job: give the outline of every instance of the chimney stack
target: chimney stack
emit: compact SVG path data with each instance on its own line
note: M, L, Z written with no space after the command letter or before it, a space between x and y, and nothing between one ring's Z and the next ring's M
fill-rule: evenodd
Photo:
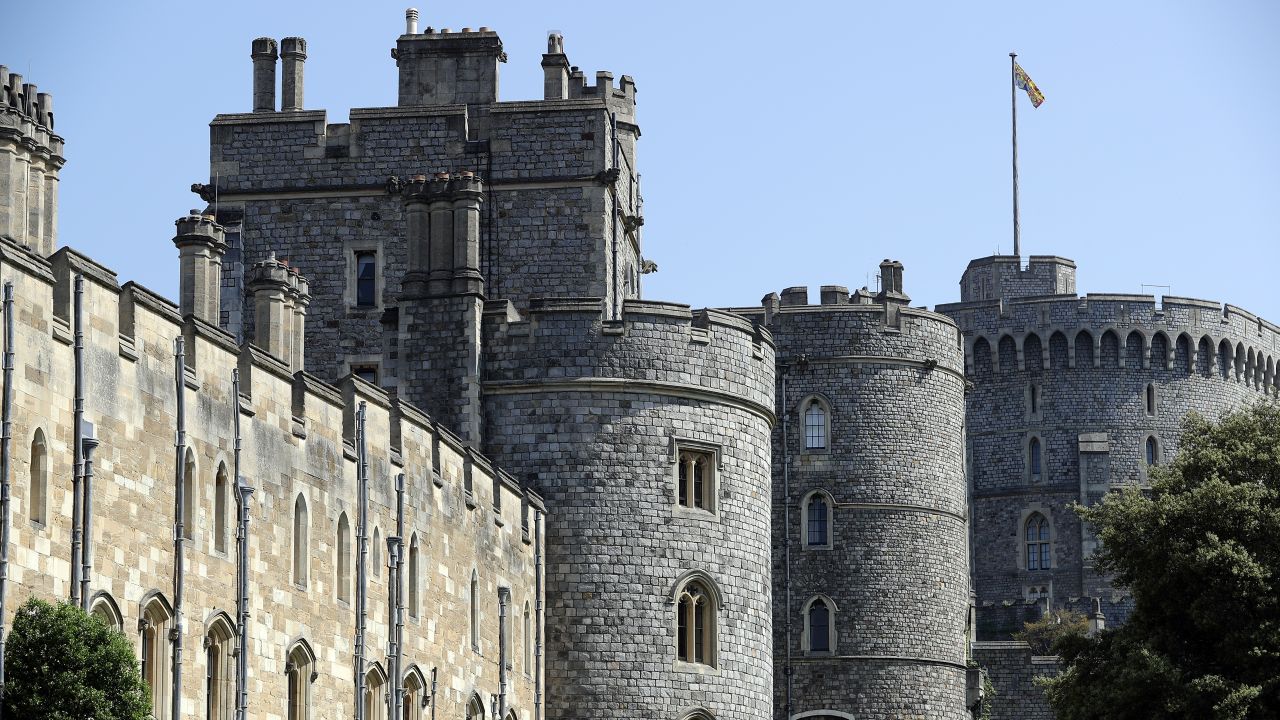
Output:
M903 291L903 271L904 267L900 261L885 259L879 265L880 271L881 287L876 299L880 302L894 302L900 304L907 304L911 300Z
M282 67L283 73L281 85L282 102L281 111L299 111L303 109L304 85L304 63L307 57L305 39L300 37L287 37L282 39L280 56L282 60Z
M564 50L563 37L560 33L552 31L548 36L548 42L547 53L543 56L541 64L544 70L544 99L551 100L567 99L569 95L569 63Z
M219 325L222 258L227 248L223 227L215 222L212 215L202 215L198 210L191 210L188 216L175 220L176 234L172 241L179 250L180 266L180 311L183 316L192 315L213 325Z
M408 225L408 268L403 280L404 295L411 298L455 294L484 294L484 281L480 268L479 243L480 207L483 200L483 181L471 171L452 173L439 172L429 181L425 175L417 175L402 190Z
M293 313L289 307L291 290L296 292L296 281L291 280L292 274L286 264L278 260L273 251L267 259L254 264L250 271L247 286L254 298L255 314L255 327L254 344L288 364L292 364L291 348L294 339L292 335Z
M406 23L406 29L405 34L410 35L414 35L418 34L418 20L419 16L417 8L410 8L405 11Z
M306 312L311 297L309 293L309 283L296 268L291 268L289 292L292 310L290 343L291 349L289 361L291 369L295 372L305 370L305 326Z
M453 292L460 294L484 294L484 278L480 269L480 244L479 240L480 206L483 200L483 183L473 172L464 170L456 175L450 183L450 189L453 200L453 230L454 254Z
M253 63L253 113L274 112L276 104L275 99L277 52L277 43L273 38L261 37L252 41L251 56Z

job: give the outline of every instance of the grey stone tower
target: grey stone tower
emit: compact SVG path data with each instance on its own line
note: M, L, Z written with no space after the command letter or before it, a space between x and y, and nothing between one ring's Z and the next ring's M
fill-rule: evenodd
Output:
M945 316L907 306L901 263L886 260L880 267L882 291L875 295L838 286L822 286L820 304L809 305L807 287L794 287L765 297L761 307L734 310L765 323L777 341L777 424L773 431L774 717L903 717L957 720L966 718L966 624L969 600L966 494L963 453L965 380L958 328Z
M39 93L36 85L23 82L23 77L0 65L0 237L7 237L45 257L53 253L57 243L58 174L65 162L63 155L64 139L54 132L53 102L50 93Z

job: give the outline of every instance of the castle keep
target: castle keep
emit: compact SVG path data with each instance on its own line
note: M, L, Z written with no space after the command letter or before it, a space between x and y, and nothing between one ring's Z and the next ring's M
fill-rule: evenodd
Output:
M250 110L212 118L209 181L192 187L208 205L176 220L179 302L167 301L67 247L56 249L57 172L64 162L48 96L0 69L0 282L4 282L6 437L0 444L10 538L0 617L6 624L26 597L71 598L132 639L161 720L495 719L814 720L869 718L963 720L977 708L984 665L998 685L994 717L1050 717L1029 677L1055 669L1009 635L1049 608L1082 608L1097 627L1126 620L1130 600L1089 562L1098 542L1067 507L1146 480L1147 468L1176 453L1180 419L1191 410L1210 416L1276 394L1280 328L1235 307L1182 298L1075 294L1076 264L1059 256L975 259L963 273L959 303L911 308L901 262L883 261L876 290L790 287L752 307L705 309L641 298L642 276L657 267L643 256L635 82L571 66L559 34L548 37L542 99L500 100L501 39L489 28L421 29L413 9L392 53L400 76L395 106L352 109L345 124L305 105L306 40L253 39Z

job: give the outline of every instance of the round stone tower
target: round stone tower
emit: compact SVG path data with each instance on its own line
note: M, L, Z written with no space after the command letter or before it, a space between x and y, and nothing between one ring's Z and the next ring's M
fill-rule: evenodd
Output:
M1093 504L1114 488L1146 484L1148 466L1170 460L1177 453L1183 417L1193 411L1210 418L1277 393L1276 361L1280 356L1280 328L1239 308L1195 299L1114 294L1075 295L1073 261L1049 256L1032 256L1024 266L1018 257L1000 256L971 261L962 282L962 302L938 307L963 328L966 369L974 387L968 398L969 449L974 524L973 559L979 640L1004 640L1048 607L1069 607L1093 615L1091 598L1098 598L1103 621L1124 622L1132 606L1128 595L1095 570L1091 558L1098 541L1069 508L1070 503Z
M625 300L619 320L607 319L601 299L534 300L522 314L507 302L489 302L485 314L484 448L547 498L546 621L547 717L704 718L756 720L770 715L772 671L770 648L770 432L773 421L774 351L768 332L733 314L709 310L693 312L685 305Z
M899 263L887 261L880 267L884 291L876 295L835 286L822 287L820 305L808 305L806 287L766 296L763 308L737 310L765 321L777 343L777 425L773 434L775 719L803 717L901 717L958 720L970 717L966 710L966 622L969 601L966 492L963 451L965 382L958 329L946 316L906 306Z

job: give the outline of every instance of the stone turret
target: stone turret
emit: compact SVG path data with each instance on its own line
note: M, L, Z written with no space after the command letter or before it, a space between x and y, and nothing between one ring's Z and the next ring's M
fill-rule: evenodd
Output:
M190 214L174 221L177 229L173 242L179 251L180 265L180 312L184 315L193 315L211 324L219 325L222 259L227 249L223 227L216 223L212 215L204 215L193 209Z
M484 294L484 280L480 270L480 206L483 201L483 181L469 170L454 174L439 172L429 182L425 175L416 175L403 191L408 228L408 254L409 266L404 283L406 297L435 296L449 294Z
M38 91L36 85L24 82L21 76L0 65L0 234L30 248L42 256L51 255L56 245L57 223L58 173L65 162L63 155L63 138L55 134L52 96Z
M268 258L255 264L249 274L247 288L254 298L255 312L255 344L286 363L294 373L303 369L305 340L304 328L306 308L310 300L309 285L298 271L279 259L272 253Z

